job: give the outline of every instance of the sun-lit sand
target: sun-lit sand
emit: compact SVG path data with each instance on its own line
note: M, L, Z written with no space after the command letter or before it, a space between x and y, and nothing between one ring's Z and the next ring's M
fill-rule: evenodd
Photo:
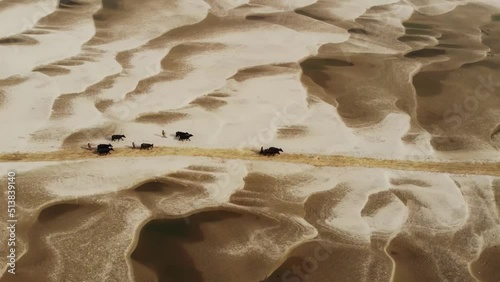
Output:
M10 171L17 171L17 275L7 274L5 240L0 240L1 281L359 281L500 281L498 258L500 254L500 39L500 3L486 0L457 1L449 0L338 0L142 0L0 0L0 119L3 131L0 137L0 180ZM126 134L125 141L113 142L116 150L107 156L97 156L86 147L109 142L112 134ZM283 147L283 154L266 158L255 153L262 147ZM193 133L192 141L180 142L173 137L178 130ZM154 143L151 151L132 149L132 144ZM8 238L6 219L0 222L0 238ZM1 207L6 205L7 189L2 189Z

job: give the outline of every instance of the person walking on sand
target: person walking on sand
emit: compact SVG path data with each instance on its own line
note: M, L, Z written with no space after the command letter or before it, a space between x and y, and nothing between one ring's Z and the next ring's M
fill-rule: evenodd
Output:
M167 137L165 135L165 131L163 129L162 132L162 136L165 137Z
M132 145L135 150L135 144L136 143L132 142Z

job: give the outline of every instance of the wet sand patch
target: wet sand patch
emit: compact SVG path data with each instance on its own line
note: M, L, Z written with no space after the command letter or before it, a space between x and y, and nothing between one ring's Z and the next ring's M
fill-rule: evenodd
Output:
M303 136L307 134L308 130L306 126L299 126L293 125L295 126L289 126L281 128L279 128L277 132L278 134L278 138L291 138Z
M390 191L384 191L376 193L370 195L366 203L361 211L361 216L364 217L372 217L377 214L378 211L383 208L394 202L400 200Z
M106 140L110 140L111 135L116 134L116 129L117 131L118 126L114 124L109 124L101 127L91 128L78 130L77 132L71 134L63 140L62 148L73 148L78 145L87 144L90 139L94 139L98 138Z
M144 123L166 124L186 118L189 114L174 112L157 112L159 113L155 113L143 114L134 120L137 122Z
M405 54L405 57L410 58L427 58L434 57L442 55L444 55L447 53L446 50L441 49L425 48L427 49L423 49L409 52L410 53Z
M207 173L188 171L178 171L176 172L171 173L168 175L171 179L172 178L178 179L182 181L196 182L203 183L214 183L217 179L214 175Z
M76 1L70 0L61 0L59 1L59 5L58 7L62 9L69 8L73 8L74 6L78 6L83 5L85 4Z
M289 63L285 64L264 65L238 70L238 72L227 80L233 79L239 82L245 81L246 80L264 76L266 77L288 73L297 73L300 69L299 65L294 63Z
M53 103L52 108L52 112L49 118L53 120L68 117L72 114L72 100L76 98L78 95L78 93L74 93L70 94L64 94L56 98Z
M116 78L120 77L120 73L112 75L110 75L105 77L105 78L98 82L94 84L87 87L83 93L83 94L88 95L95 95L103 91L103 90L110 89L113 85L114 83Z
M433 29L433 26L429 24L428 24L413 22L411 22L407 21L403 23L403 25L405 28L420 29Z
M404 185L411 185L423 187L430 187L432 186L428 183L424 181L418 179L406 178L394 178L390 180L390 184L397 186Z
M206 96L202 97L200 97L189 103L192 105L196 105L201 107L209 111L214 111L223 106L227 104L227 102L221 100Z
M84 64L85 62L79 60L71 59L66 59L64 60L53 63L56 65L63 66L79 66Z
M368 35L368 33L365 29L361 28L350 28L352 29L348 29L348 31L349 33L358 34Z
M229 94L221 93L214 93L206 95L209 97L220 98L230 97L230 95Z
M38 44L38 41L33 38L29 36L23 35L16 35L9 37L0 39L0 45L16 45L27 46L34 45Z
M40 72L49 76L53 76L66 75L70 73L71 71L68 69L60 66L54 65L50 65L48 66L44 66L35 68L33 71L36 72Z
M227 171L223 168L221 167L210 166L198 165L191 165L186 168L186 169L195 171L208 172L223 172Z
M350 62L343 60L331 58L311 58L301 63L302 68L313 69L322 69L326 67L342 67L351 66L355 65L351 62Z
M108 99L103 99L105 100L100 100L95 103L95 106L98 111L102 113L106 111L108 108L114 104L114 100Z

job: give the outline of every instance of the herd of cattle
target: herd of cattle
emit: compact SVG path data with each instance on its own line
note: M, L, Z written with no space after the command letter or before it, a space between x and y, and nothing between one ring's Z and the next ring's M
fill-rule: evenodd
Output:
M112 144L99 144L96 149L96 153L100 155L106 155L113 151L114 151ZM283 151L281 148L271 147L265 150L262 146L259 153L262 155L271 156L278 154ZM181 141L185 141L186 140L191 141L190 139L193 135L187 132L183 132L177 131L175 135L175 138ZM127 136L121 135L116 134L111 136L111 141L122 141ZM146 143L142 143L139 148L142 150L144 149L149 150L153 148L154 144ZM88 149L92 149L91 145L92 144L88 143ZM136 146L133 141L132 146L135 150ZM165 133L163 130L162 134L165 138Z

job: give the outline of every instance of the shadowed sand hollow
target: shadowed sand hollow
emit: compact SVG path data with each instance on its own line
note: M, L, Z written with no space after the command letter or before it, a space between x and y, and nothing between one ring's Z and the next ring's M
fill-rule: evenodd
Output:
M258 252L252 251L252 247L259 247L257 242L252 242L252 233L276 226L274 220L261 216L245 212L222 210L214 210L212 211L200 212L185 218L173 219L157 219L149 222L141 229L137 245L131 255L134 268L134 275L137 280L154 279L161 281L204 281L216 279L227 279L231 281L245 275L250 280L258 280L265 270L270 268L270 260ZM247 246L248 250L243 249L239 251L231 248L236 245ZM231 264L231 271L221 266ZM244 252L246 256L239 256L239 252Z

